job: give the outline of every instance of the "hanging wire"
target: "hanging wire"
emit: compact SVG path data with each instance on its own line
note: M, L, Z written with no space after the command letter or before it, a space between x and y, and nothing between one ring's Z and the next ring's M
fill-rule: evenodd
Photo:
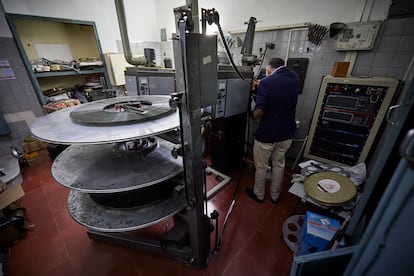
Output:
M218 12L214 9L212 9L206 11L206 18L204 18L208 23L210 26L213 22L217 25L222 42L226 51L226 54L233 68L239 77L241 79L247 81L240 72L235 64L229 48L224 35L223 31L219 22L219 16Z

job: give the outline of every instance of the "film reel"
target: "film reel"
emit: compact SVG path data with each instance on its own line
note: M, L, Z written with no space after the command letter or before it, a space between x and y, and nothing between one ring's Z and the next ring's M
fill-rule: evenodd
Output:
M304 182L304 188L307 195L314 200L319 203L326 206L341 206L346 204L353 200L356 194L356 188L352 181L348 178L338 173L332 172L318 172L320 173L315 173L307 177Z

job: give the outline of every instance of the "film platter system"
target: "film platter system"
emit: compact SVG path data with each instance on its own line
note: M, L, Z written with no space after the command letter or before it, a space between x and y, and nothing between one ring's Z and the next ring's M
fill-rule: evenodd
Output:
M88 103L74 109L66 109L41 118L32 126L32 134L46 141L72 145L56 158L52 166L52 175L57 182L71 190L68 202L69 211L75 220L86 227L100 231L115 232L138 229L150 225L179 211L183 204L176 198L171 199L170 205L151 208L145 216L137 216L134 207L148 205L167 204L159 200L169 194L179 196L169 191L172 185L160 184L182 172L182 160L173 158L170 153L170 142L151 136L179 126L176 111L169 107L168 97L151 97L124 97ZM115 219L121 215L116 209L103 209L102 206L122 208L122 216L131 216L128 220ZM141 110L136 112L128 112L132 107ZM163 170L159 170L159 164L164 165ZM153 196L158 194L163 195L158 199ZM53 132L47 131L47 127L53 129ZM145 208L140 208L141 215ZM124 208L130 208L126 213Z
M134 96L113 98L89 103L61 110L39 118L33 124L31 130L35 137L51 143L70 145L54 161L51 168L53 177L57 182L70 190L68 201L68 210L74 220L88 228L88 237L100 241L124 244L126 239L137 248L165 253L185 262L189 263L195 253L188 243L189 235L188 224L193 222L187 216L189 196L183 180L183 159L180 155L176 156L171 153L177 145L158 136L180 127L179 109L170 105L171 96L154 95L150 96ZM176 215L175 225L181 230L173 229L160 239L151 240L143 237L131 236L128 232L144 228L166 220ZM199 217L208 226L211 222L204 216Z
M32 125L31 130L34 137L46 142L70 146L57 157L52 165L52 175L58 183L70 189L68 208L71 215L77 222L88 228L87 234L91 239L166 255L197 269L206 266L211 255L211 247L210 236L214 229L212 219L218 223L217 218L207 216L206 200L213 194L206 191L206 170L202 161L201 116L200 108L213 105L216 101L217 69L217 37L195 33L186 33L186 19L179 15L178 25L180 32L179 39L173 41L174 53L193 62L177 62L175 70L176 89L167 95L142 95L113 98L89 103L61 110L39 118ZM137 235L137 231L167 220L174 219L174 226L160 237ZM179 130L180 141L166 139L167 134ZM179 9L178 14L189 14ZM218 243L216 226L216 246Z
M177 22L177 32L173 41L175 69L168 72L167 77L157 78L157 83L165 84L161 94L150 87L155 76L148 76L148 81L141 82L137 72L130 72L131 84L139 88L148 83L148 90L136 90L136 96L120 97L93 102L61 110L39 118L32 125L31 130L34 137L49 143L69 145L52 163L52 175L58 183L69 189L68 209L75 221L88 228L87 234L91 239L164 254L198 269L204 267L212 255L210 236L215 229L215 253L220 247L221 242L218 238L218 215L207 215L207 202L217 191L216 187L207 191L206 174L212 173L224 179L217 186L226 185L230 178L207 166L202 160L201 110L217 104L218 69L217 64L217 37L191 28L191 8L185 6L174 9ZM138 236L136 231L170 219L174 220L174 226L160 238ZM122 1L115 1L124 45L128 40L126 28L122 28L125 15ZM218 20L218 13L214 9L206 13ZM175 81L173 91L169 81L172 77ZM179 131L179 141L174 139ZM203 24L207 21L203 15Z
M71 190L68 202L69 212L76 221L90 229L106 232L118 232L143 228L180 211L184 205L180 200L180 192L172 192L173 184L164 185L163 183L183 172L181 157L174 159L170 154L171 143L154 136L178 127L179 123L177 111L169 106L169 96L141 96L139 97L124 97L102 100L61 110L40 118L31 126L33 135L47 142L71 145L56 158L52 165L52 175L58 183ZM127 220L115 219L120 213L131 218ZM158 204L165 204L156 208L149 208L148 215L142 216L146 209ZM169 205L162 201L167 195L171 196ZM130 108L137 108L138 112L130 112ZM154 210L160 210L160 214L155 214ZM159 165L163 165L163 169L159 170ZM157 199L157 193L162 195ZM105 206L114 208L105 209ZM115 208L120 208L120 212Z

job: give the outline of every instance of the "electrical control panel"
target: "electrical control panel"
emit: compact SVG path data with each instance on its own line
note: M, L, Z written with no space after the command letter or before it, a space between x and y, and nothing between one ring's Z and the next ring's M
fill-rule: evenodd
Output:
M239 77L234 71L220 70L218 71L217 90L217 99L216 104L212 106L212 115L213 119L222 118L227 118L236 115L248 112L249 97L251 86L251 82L253 78L253 72L249 67L249 71L241 71L241 73L244 78L244 80Z
M226 88L227 80L221 79L218 80L218 84L217 101L214 109L215 115L214 113L214 118L220 118L224 117L225 112L226 100Z
M139 77L138 80L138 95L149 95L149 88L148 81L148 77Z
M360 22L348 23L343 31L338 34L336 46L336 51L361 50L369 50L373 49L376 37L380 28L381 21L369 21L367 22Z
M335 78L327 75L323 80L314 113L305 150L304 157L317 160L328 163L334 163L346 165L355 165L359 163L364 162L377 135L387 110L395 93L398 84L397 80L386 78Z
M146 68L134 67L127 67L127 70L125 72L125 77L126 89L129 96L142 95L168 95L175 92L175 73L173 69Z

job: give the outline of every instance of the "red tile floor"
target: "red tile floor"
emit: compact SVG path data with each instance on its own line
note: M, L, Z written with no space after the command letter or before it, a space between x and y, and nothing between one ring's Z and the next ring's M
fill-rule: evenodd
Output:
M19 201L20 205L26 209L27 218L34 226L27 236L10 247L5 266L7 275L16 276L41 275L78 276L103 275L214 275L232 276L255 275L259 276L274 275L289 275L293 257L293 253L281 238L282 223L291 215L296 203L296 198L288 193L290 182L289 174L285 175L283 192L278 204L272 204L268 194L265 202L260 204L247 197L244 189L253 183L254 175L253 169L247 165L244 169L234 207L225 230L220 251L212 255L206 268L198 270L164 255L97 242L88 238L87 229L74 221L68 213L66 204L69 191L55 182L50 173L51 163L32 168L28 167L22 168L24 195ZM230 205L238 177L240 172L229 173L232 178L231 182L208 203L208 215L215 209L219 212L219 231L221 232L226 211ZM162 232L170 226L164 222L144 230L150 232ZM214 243L214 231L210 237Z

